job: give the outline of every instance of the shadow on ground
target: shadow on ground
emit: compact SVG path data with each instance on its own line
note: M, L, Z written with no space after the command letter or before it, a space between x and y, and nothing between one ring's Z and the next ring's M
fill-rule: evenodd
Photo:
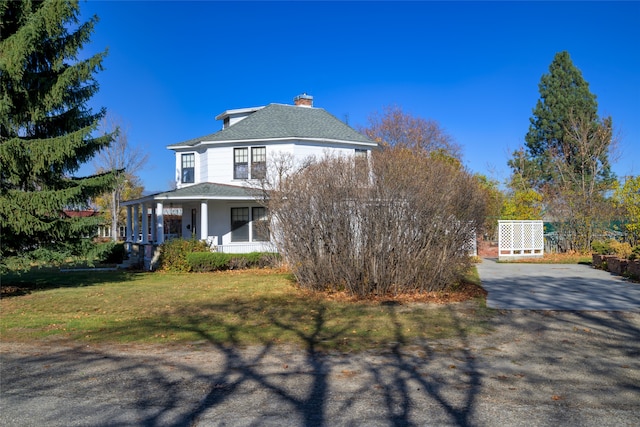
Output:
M83 270L62 272L57 268L35 268L24 272L10 272L2 274L0 281L0 298L20 296L36 291L60 288L67 288L93 286L105 283L120 282L126 282L134 280L135 276L150 273L145 273L126 270L104 271L87 269Z
M191 327L202 339L185 347L55 347L40 346L40 351L2 348L2 392L0 424L10 425L18 415L23 425L129 425L152 426L236 425L249 426L280 425L319 426L339 425L398 426L444 425L529 425L532 407L540 425L615 425L598 419L591 411L603 410L611 423L630 422L626 417L636 417L640 392L640 333L638 316L624 313L502 312L493 319L495 332L485 337L468 336L460 326L456 338L425 342L408 342L398 320L398 306L387 306L395 326L395 342L378 350L351 354L320 352L322 341L349 335L349 324L327 336L325 310L315 310L315 327L305 331L296 329L289 320L270 313L268 320L298 335L305 344L299 348L287 348L270 343L245 349L233 344L235 330L232 322L224 323L231 343L220 343L198 327L202 319L194 317ZM453 304L450 308L459 321L462 315Z

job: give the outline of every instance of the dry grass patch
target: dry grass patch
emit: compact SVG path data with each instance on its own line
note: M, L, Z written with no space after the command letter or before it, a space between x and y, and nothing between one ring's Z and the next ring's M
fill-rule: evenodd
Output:
M514 263L532 263L555 264L590 264L592 259L590 254L582 254L574 252L570 252L568 253L544 253L543 257L539 258L527 258L503 261L499 262Z

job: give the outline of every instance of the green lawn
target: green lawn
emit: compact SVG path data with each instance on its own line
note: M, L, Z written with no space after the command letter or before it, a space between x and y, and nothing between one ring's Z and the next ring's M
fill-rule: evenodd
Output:
M395 302L348 302L338 299L329 299L298 290L288 274L266 270L251 270L203 274L176 273L88 272L63 273L45 270L18 276L6 276L2 278L3 285L28 286L36 289L29 294L4 298L0 302L0 335L4 341L44 340L53 338L87 342L189 343L200 342L240 345L284 343L319 349L355 350L371 348L397 342L408 344L414 340L452 337L487 332L487 321L493 314L480 300L463 306L455 305L400 304Z

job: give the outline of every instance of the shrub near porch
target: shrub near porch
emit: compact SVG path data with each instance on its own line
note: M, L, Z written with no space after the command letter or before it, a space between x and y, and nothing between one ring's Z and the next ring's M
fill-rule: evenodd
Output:
M186 260L191 272L209 272L238 269L253 268L278 267L280 261L280 256L275 253L264 253L256 252L245 254L237 254L214 252L195 252L187 254Z

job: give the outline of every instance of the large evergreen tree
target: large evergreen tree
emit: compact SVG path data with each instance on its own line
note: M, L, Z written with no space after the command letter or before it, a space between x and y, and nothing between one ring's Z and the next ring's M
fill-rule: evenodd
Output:
M533 111L528 132L525 137L525 148L515 152L513 158L509 163L515 174L520 176L532 187L539 192L547 186L552 185L557 181L557 168L555 164L559 161L578 167L582 160L567 135L567 130L577 120L589 127L594 134L602 124L598 117L596 96L590 92L588 82L584 80L581 71L575 67L568 52L564 51L556 54L549 68L549 73L542 76L539 85L540 98ZM603 167L598 178L609 179L611 174L608 159L606 155L600 159Z
M529 130L525 137L525 146L516 151L509 163L512 169L511 186L514 192L533 192L540 195L548 216L558 222L567 249L582 251L588 250L593 239L606 228L611 205L606 193L611 190L614 179L609 162L609 154L614 144L612 119L608 117L603 119L598 118L596 96L589 91L589 86L578 69L573 64L568 52L558 52L549 67L549 73L542 76L539 86L540 97L530 119Z
M74 177L80 166L112 141L112 134L92 137L105 111L93 112L86 104L99 88L93 74L101 70L105 52L80 60L78 54L89 39L98 17L79 23L79 2L70 0L20 1L0 0L0 194L1 256L24 255L29 251L42 248L53 250L68 249L93 232L95 218L71 218L65 211L86 207L89 199L105 192L113 183L113 172L85 177Z

